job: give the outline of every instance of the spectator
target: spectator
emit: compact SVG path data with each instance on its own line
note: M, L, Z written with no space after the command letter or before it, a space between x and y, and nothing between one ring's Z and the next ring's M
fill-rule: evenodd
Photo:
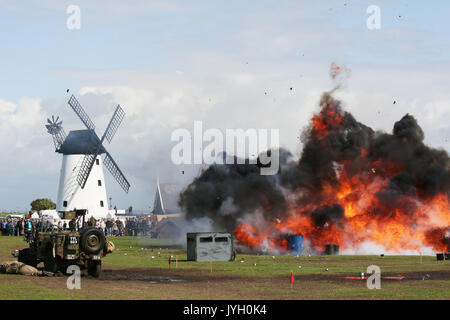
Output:
M111 236L113 231L113 223L109 218L106 222L107 236Z
M103 218L100 223L100 227L105 233L105 235L107 230L106 229L105 219Z
M69 228L71 231L75 231L76 229L76 223L75 219L71 219L69 222Z
M113 234L115 237L119 236L119 229L116 223L113 222Z
M41 220L37 220L35 224L35 231L40 232L42 231L43 225Z
M24 234L24 219L22 218L21 217L18 221L16 227L17 225L17 236L23 236Z
M95 227L96 225L96 219L92 216L91 216L88 222L88 226Z
M14 219L8 219L7 229L8 231L8 235L10 236L14 236L15 232L15 224L13 220Z
M1 224L2 232L3 235L6 235L7 233L7 229L8 221L5 219L4 219Z
M121 220L117 219L116 221L117 229L118 227L119 236L122 236L123 234L123 225Z

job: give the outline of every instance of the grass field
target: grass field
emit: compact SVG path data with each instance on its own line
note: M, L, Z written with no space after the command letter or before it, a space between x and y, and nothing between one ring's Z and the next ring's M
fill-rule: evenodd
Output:
M0 275L0 299L450 299L450 261L436 261L435 257L424 256L421 265L419 256L292 256L238 255L234 262L212 262L213 273L208 263L186 261L186 253L184 249L172 248L170 241L135 237L111 238L118 250L103 259L103 275L98 279L87 276L81 277L81 290L69 290L66 285L67 277L29 277L17 275ZM367 290L366 280L337 278L341 276L356 276L365 271L370 264L380 266L382 276L404 276L403 280L381 280L381 290ZM0 261L12 260L11 251L27 245L20 237L0 237ZM291 270L295 276L294 284L291 289L289 281ZM168 262L169 256L173 256L170 270Z

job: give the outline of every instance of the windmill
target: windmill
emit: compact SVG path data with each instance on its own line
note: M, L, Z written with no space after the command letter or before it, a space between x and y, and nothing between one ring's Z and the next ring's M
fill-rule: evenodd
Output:
M86 127L86 129L70 131L67 136L63 129L61 121L53 116L47 120L46 129L52 136L55 147L55 152L63 154L57 201L57 211L62 212L77 209L88 209L88 214L97 217L107 217L108 212L106 191L104 181L103 166L105 166L125 192L129 191L130 185L122 172L103 144L105 138L110 144L125 115L123 110L118 104L102 138L95 133L95 126L73 94L67 103L77 115ZM100 156L105 153L104 162Z

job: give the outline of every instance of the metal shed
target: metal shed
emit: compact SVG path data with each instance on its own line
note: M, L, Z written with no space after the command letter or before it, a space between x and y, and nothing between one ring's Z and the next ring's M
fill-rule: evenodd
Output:
M231 234L227 232L199 232L195 233L187 233L187 261L230 261L234 259L234 255L233 238Z

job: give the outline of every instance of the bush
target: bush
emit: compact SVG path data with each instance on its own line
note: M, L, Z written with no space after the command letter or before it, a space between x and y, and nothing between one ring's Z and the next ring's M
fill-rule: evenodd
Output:
M56 209L56 204L49 199L45 198L43 199L37 199L31 202L31 210L39 211L41 210L45 210Z

